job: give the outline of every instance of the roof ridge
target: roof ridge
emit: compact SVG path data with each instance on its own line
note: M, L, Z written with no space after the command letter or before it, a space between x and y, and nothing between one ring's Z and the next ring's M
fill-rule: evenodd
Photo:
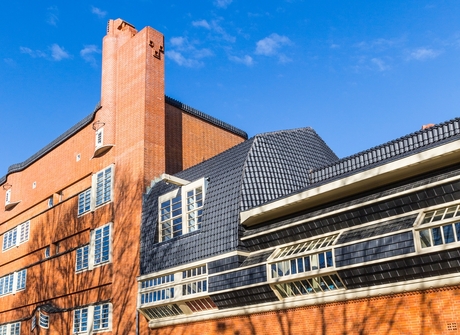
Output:
M244 139L248 139L248 134L242 130L227 123L209 115L181 102L166 95L165 96L165 102L186 112L192 115L200 118L212 124L229 131L235 134L244 138Z
M460 117L459 117L434 125L428 128L419 130L395 139L359 152L349 156L342 158L337 161L316 169L311 169L313 183L321 181L349 172L356 170L365 166L372 165L389 159L393 157L400 156L406 154L415 150L453 137L460 134ZM334 166L341 165L348 165L341 168L340 171L332 171ZM343 164L346 162L350 164Z

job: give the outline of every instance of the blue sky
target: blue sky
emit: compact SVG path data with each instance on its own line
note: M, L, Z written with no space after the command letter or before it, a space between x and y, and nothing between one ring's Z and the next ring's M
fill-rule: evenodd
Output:
M9 165L22 162L91 112L100 99L101 45L108 19L123 18L139 30L148 25L165 34L166 62L166 94L182 102L240 128L251 136L263 132L309 126L315 129L340 158L421 129L422 124L442 122L460 116L460 0L435 1L364 1L301 0L257 1L244 0L162 1L137 0L123 1L27 1L2 2L0 41L0 141L0 176L5 174Z

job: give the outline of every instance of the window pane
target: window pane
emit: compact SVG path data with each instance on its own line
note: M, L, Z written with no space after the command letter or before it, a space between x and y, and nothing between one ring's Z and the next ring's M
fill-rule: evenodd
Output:
M451 224L447 225L442 227L443 231L445 244L455 242L453 227Z
M438 245L442 245L443 243L441 234L441 230L440 227L436 227L431 229L432 230L433 238L433 242L435 246Z
M422 230L419 232L420 238L420 240L422 248L431 247L431 242L430 233L429 229L425 229L427 230Z

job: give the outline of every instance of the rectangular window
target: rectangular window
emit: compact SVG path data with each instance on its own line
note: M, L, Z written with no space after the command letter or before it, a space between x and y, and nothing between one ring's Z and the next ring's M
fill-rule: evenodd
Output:
M87 269L89 264L89 245L86 245L76 250L76 272L81 271Z
M88 189L79 194L78 199L78 215L80 215L87 212L91 210L91 188Z
M159 197L159 215L160 241L165 241L178 236L200 229L202 221L203 209L205 194L205 180L201 179Z
M17 291L22 290L26 288L26 283L27 271L28 270L25 269L9 274L0 278L0 296L12 293L14 293Z
M0 335L20 335L20 327L21 323L20 322L16 322L16 323L5 324L0 326Z
M83 333L88 331L88 308L86 307L87 308L83 308L75 310L74 309L73 329L73 333Z
M274 284L275 291L279 293L282 298L313 294L317 293L330 291L344 288L344 286L337 274L331 274L317 277L309 278L291 282L281 283Z
M39 325L41 328L45 328L45 329L49 328L49 316L40 312L39 313Z
M28 241L29 240L30 222L31 221L27 221L6 232L5 233L3 237L3 243L2 250L4 251L18 245Z
M111 166L97 173L95 179L95 207L99 206L107 202L111 201L112 197L113 179L113 166Z
M96 265L104 263L109 262L110 258L111 240L110 227L112 226L109 224L102 227L98 228L94 230L94 264Z
M95 141L95 147L98 148L103 145L103 128L101 128L97 130L95 136L96 134Z
M26 287L27 270L26 269L22 269L24 270L18 271L16 277L16 289L17 291L25 289Z
M422 249L451 244L458 244L460 241L460 205L455 205L431 211L425 213L418 229L417 233L419 237L420 246Z
M108 329L109 327L109 304L104 304L100 305L94 306L94 308L93 329L96 330Z
M10 204L11 200L11 189L7 189L9 190L6 190L5 197L5 205L6 205Z

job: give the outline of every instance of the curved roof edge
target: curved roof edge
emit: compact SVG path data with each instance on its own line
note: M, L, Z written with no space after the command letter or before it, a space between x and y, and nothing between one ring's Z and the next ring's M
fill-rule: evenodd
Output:
M224 129L244 138L244 139L248 139L248 136L246 132L229 124L211 116L198 110L186 105L179 101L165 95L165 102L173 106L178 108L187 113L202 119L212 124Z
M94 119L95 114L101 107L100 103L99 101L91 114L87 116L58 137L43 148L27 159L23 162L14 164L9 167L7 172L4 176L0 178L0 185L5 183L8 175L12 173L18 172L23 170L39 159L58 146L68 139L87 125Z

